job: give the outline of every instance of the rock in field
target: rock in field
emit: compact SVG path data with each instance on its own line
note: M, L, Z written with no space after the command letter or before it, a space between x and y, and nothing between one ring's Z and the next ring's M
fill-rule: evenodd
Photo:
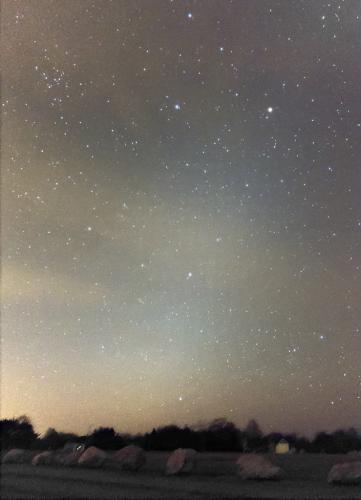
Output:
M35 455L32 460L31 463L36 466L41 465L52 465L54 462L54 452L50 451L45 451Z
M347 453L347 456L351 458L356 458L360 460L361 458L361 450L352 450Z
M167 461L166 466L166 475L173 475L181 473L186 473L190 472L194 468L196 452L194 449L188 449L178 448L170 455Z
M136 471L145 465L146 460L146 456L145 451L141 448L137 446L133 445L128 445L118 451L112 456L112 460L116 462L121 466L122 470Z
M9 463L20 464L27 463L31 461L31 453L27 450L14 448L14 449L9 450L4 456L2 460L2 463Z
M263 455L249 454L244 454L239 457L236 463L238 467L238 475L243 479L275 480L281 478L281 469L273 464L267 459Z
M55 464L67 467L77 466L79 458L84 450L74 451L69 451L65 449L63 449L54 453L54 462Z
M80 457L85 449L84 444L72 442L67 442L64 446L60 451L55 452L55 463L62 466L71 467L76 466Z
M345 463L337 464L332 467L330 471L327 479L329 483L338 484L361 484L361 461L356 461L354 462L349 462Z
M65 452L79 453L79 454L85 451L85 445L82 443L69 441L65 443L63 449L61 449Z
M89 467L97 468L102 466L107 458L107 453L97 447L91 446L84 451L81 455L78 460L78 464Z

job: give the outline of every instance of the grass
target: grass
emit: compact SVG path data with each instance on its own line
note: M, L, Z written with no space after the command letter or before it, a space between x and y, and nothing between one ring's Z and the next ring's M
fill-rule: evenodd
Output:
M1 493L3 498L63 498L146 499L229 499L260 499L306 500L361 499L361 486L334 486L327 484L326 477L333 464L351 460L346 455L296 455L272 456L272 461L284 469L285 479L278 482L242 481L237 477L234 463L239 454L227 453L198 453L196 469L192 474L186 476L164 477L164 468L168 453L148 452L147 457L147 466L139 473L121 472L113 468L90 470L82 467L68 468L41 466L36 468L30 465L2 465Z

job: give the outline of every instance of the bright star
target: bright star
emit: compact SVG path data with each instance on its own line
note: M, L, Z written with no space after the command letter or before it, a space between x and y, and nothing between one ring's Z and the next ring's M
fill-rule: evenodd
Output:
M273 107L268 107L267 110L268 113L272 113L273 111Z

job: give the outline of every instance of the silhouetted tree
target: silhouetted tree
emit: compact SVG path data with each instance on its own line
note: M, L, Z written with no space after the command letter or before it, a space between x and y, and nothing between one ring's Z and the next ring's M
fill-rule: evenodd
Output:
M85 443L87 447L92 446L107 450L113 450L121 448L125 445L123 438L115 432L113 428L101 427L95 430L94 430L92 434L88 436Z
M64 446L65 443L57 431L53 428L49 428L44 435L42 439L42 444L45 449L54 450Z
M211 422L206 432L206 446L209 451L238 451L242 448L241 443L241 436L240 432L237 428L233 422L230 422L223 418L218 418Z
M267 438L264 438L263 433L258 423L253 419L251 419L244 430L243 441L243 447L244 451L267 451L268 445Z
M73 433L65 433L56 431L54 428L49 428L41 439L38 439L36 444L39 449L54 450L64 447L65 444L69 442L81 442L81 438Z
M333 433L332 436L334 442L334 446L338 453L346 453L350 451L357 450L361 450L361 436L359 436L357 432L354 428L351 428L346 430L338 430Z
M34 432L32 424L30 420L27 416L22 416L16 419L6 419L0 421L0 429L1 449L16 448L29 448L36 439L38 435Z
M263 438L263 433L259 425L256 420L252 419L248 422L248 423L244 431L249 439Z
M351 428L347 430L338 430L330 434L325 432L321 432L316 435L311 445L313 451L318 453L322 452L329 453L346 453L350 451L357 450L361 450L361 435L359 435L355 429Z
M127 444L134 443L148 450L173 450L180 447L185 448L193 448L199 451L247 451L264 452L272 448L283 438L287 440L291 447L299 451L302 450L319 453L345 453L355 450L361 450L361 435L353 428L342 430L338 430L332 433L319 432L312 441L296 434L286 434L274 432L264 436L256 420L250 420L248 424L244 430L238 429L235 424L224 418L215 419L211 423L190 427L181 428L176 425L169 425L155 429L143 435L139 434L135 436L118 434L111 427L100 427L86 436L77 436L76 434L59 432L53 428L49 428L41 439L35 432L28 416L24 415L16 418L0 420L0 441L1 449L18 448L47 449L54 450L62 447L68 442L79 442L105 449L119 449Z
M291 449L292 448L298 451L302 450L305 451L311 451L310 441L304 437L300 437L295 433L291 433L293 434L285 434L284 437L289 444Z
M192 429L188 427L181 428L176 425L170 425L162 427L156 429L154 428L151 433L146 433L142 441L138 436L137 441L139 443L143 443L144 448L148 449L168 451L173 450L180 447L185 448L191 448L200 449L198 437L198 433Z
M312 445L313 451L321 453L335 453L335 449L332 436L329 434L325 432L319 432L315 437L312 443Z
M157 428L159 429L153 429L148 439L148 444L151 449L160 450L171 450L182 446L182 441L181 430L178 426L174 425L168 425L168 426Z

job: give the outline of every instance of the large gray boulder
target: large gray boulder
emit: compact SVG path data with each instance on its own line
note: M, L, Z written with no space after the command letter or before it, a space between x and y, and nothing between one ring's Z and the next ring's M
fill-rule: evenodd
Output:
M107 459L107 453L97 447L91 446L84 451L80 456L78 460L78 464L83 466L95 468L101 467Z
M268 459L261 455L253 454L242 454L238 459L236 463L238 470L238 475L243 479L273 480L281 478L282 472L280 468L272 464Z
M50 451L45 451L40 453L39 453L34 456L31 462L33 466L46 465L50 465L54 464L55 455L54 452Z
M70 441L66 443L65 444L62 450L65 452L78 453L82 453L84 450L85 452L85 445L82 443L76 442L72 442Z
M327 479L329 483L350 485L361 484L361 461L355 461L353 462L349 462L337 464L332 467L328 475L328 479Z
M196 451L193 449L188 449L178 448L169 456L166 465L166 475L173 475L183 473L187 473L191 472L194 468L195 464Z
M10 450L4 455L2 459L2 463L8 463L18 464L29 463L31 460L32 454L28 451L30 450L20 449L15 448Z
M84 445L71 443L73 444L71 446L66 444L63 449L55 452L54 457L54 463L61 466L70 467L76 466L80 457L84 451L85 448Z
M112 461L120 465L122 470L136 471L146 464L146 455L145 451L141 448L137 446L133 445L128 445L113 454Z

